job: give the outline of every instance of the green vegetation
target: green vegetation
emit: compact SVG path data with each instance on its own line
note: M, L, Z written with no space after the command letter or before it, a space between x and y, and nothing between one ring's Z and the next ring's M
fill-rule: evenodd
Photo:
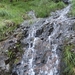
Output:
M8 1L10 0L6 1L8 0L2 0L4 1L0 1L0 41L1 41L7 38L7 36L11 34L13 30L17 28L17 26L21 24L24 20L29 19L30 19L28 15L27 14L28 11L34 10L37 17L46 17L50 15L50 12L54 11L58 9L58 10L66 6L65 5L64 3L60 1L58 2L58 0L53 0L55 1L51 0L31 0L19 1L15 1L15 0L12 2ZM56 1L57 3L55 3Z
M6 53L9 58L9 60L6 61L6 62L8 61L8 63L12 63L13 64L14 63L15 64L15 63L18 63L19 60L19 61L23 53L22 46L21 46L20 42L17 42L16 44L14 44L15 45L15 47L14 46L9 48L8 52ZM13 62L13 63L12 62Z
M10 69L9 72L5 72L3 69L4 72L1 72L1 74L6 75L10 75L12 71L13 65L14 64L18 64L20 61L23 53L22 46L20 41L19 41L15 44L11 46L13 47L9 47L8 52L7 51L5 55L9 56L8 57L8 58L9 59L5 60L5 64L9 64L10 65Z
M72 0L72 6L71 10L69 14L70 15L73 17L75 16L75 0Z
M75 52L72 50L75 50L75 45L71 44L67 44L64 46L63 55L63 60L64 66L62 66L64 71L63 70L63 75L75 75Z

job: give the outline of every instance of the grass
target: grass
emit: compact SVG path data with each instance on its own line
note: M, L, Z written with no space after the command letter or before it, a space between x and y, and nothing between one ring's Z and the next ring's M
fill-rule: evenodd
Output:
M51 0L31 0L26 2L22 1L15 2L15 1L12 3L9 2L9 1L3 0L5 1L1 1L0 4L0 40L6 37L4 37L7 31L7 33L8 33L12 31L14 31L12 30L18 26L16 25L20 25L24 20L29 19L30 19L28 15L27 14L28 11L34 10L37 17L46 17L50 15L50 12L60 9L66 6L65 5L64 3L60 1L61 2L56 3Z
M75 17L75 0L72 0L72 5L71 10L69 14L70 16Z
M63 74L61 75L75 75L75 53L71 50L74 49L75 49L75 45L71 44L67 44L64 46L63 55L63 64L64 62L63 70Z
M62 66L62 70L63 70L62 75L75 75L75 45L74 44L67 44L64 46L64 50L63 50L63 63L64 63L64 66ZM71 7L71 11L69 12L69 15L70 17L75 17L75 0L72 0L72 7ZM74 50L72 51L72 50ZM74 52L73 51L74 51Z

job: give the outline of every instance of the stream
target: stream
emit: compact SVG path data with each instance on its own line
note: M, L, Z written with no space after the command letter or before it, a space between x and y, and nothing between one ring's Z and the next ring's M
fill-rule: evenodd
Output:
M62 54L61 47L64 43L65 39L69 38L69 37L74 35L75 33L73 29L73 26L72 26L75 21L75 20L67 17L67 13L69 12L71 5L70 3L67 7L59 11L53 12L50 17L47 18L43 18L37 21L31 25L30 26L26 26L26 24L24 23L21 25L25 28L23 28L24 32L24 36L22 40L21 41L21 42L23 46L24 53L23 53L21 61L17 64L15 65L12 71L12 75L60 75L61 71L61 66L60 68L61 60L61 56L62 58L61 52Z

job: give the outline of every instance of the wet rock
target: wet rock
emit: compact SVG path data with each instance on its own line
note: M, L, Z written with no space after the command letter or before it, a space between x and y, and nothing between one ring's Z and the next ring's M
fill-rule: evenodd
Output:
M6 66L10 61L10 59L8 59L6 60L5 61Z
M35 68L34 71L35 71L35 75L39 74L40 68Z
M2 59L0 62L0 69L1 67L3 71L5 68L5 63Z
M10 64L7 64L6 66L6 70L4 71L9 72L10 70Z
M69 4L70 2L70 0L63 0L64 3Z
M23 45L27 48L30 46L28 45L30 44L26 43Z
M52 26L49 30L49 34L48 34L49 36L52 32L54 28Z
M43 29L42 28L36 31L36 36L34 37L37 37L43 33Z
M47 37L48 39L49 34L50 36L54 28L53 27L50 23L49 25L49 21L48 24L46 24L41 28L36 31L36 33L35 37L37 37L41 38L41 40L45 41L46 39Z
M20 61L16 63L15 66L17 66L21 65L21 62Z
M9 43L13 43L15 41L11 40L10 39Z
M38 60L36 63L36 65L41 63L41 60Z
M60 32L56 38L58 39L58 37L59 39L62 34L62 32Z
M35 39L35 44L34 49L41 50L41 49L42 45L41 47L42 44L42 40L40 38L36 38L38 39Z
M28 30L24 30L24 37L28 37L28 34L29 36Z
M29 13L28 11L28 16L32 19L36 19L35 12L34 11L30 11Z
M24 67L27 67L29 65L26 63L25 62Z
M19 75L15 72L13 72L12 75Z
M49 55L51 55L51 52L49 51L45 51L41 60L41 63L46 64L47 60Z
M5 61L8 57L6 57L2 55L1 57L0 55L0 71L4 70L5 72L9 72L10 68L9 63L6 64Z

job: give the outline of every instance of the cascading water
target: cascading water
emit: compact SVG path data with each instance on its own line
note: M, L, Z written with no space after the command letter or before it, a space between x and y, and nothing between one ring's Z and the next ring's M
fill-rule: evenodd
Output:
M39 21L35 23L30 27L25 27L24 29L25 35L23 36L25 36L21 41L22 45L23 43L23 48L25 52L24 53L21 61L19 62L21 63L16 64L16 65L13 70L12 73L12 75L60 75L60 58L61 58L59 46L63 44L63 42L64 38L68 37L74 33L71 29L70 31L69 28L70 28L73 21L74 20L70 20L69 17L68 19L66 15L69 11L71 5L68 6L62 10L57 13L58 14L60 15L56 18L53 17L55 16L48 17L50 18L42 19Z

